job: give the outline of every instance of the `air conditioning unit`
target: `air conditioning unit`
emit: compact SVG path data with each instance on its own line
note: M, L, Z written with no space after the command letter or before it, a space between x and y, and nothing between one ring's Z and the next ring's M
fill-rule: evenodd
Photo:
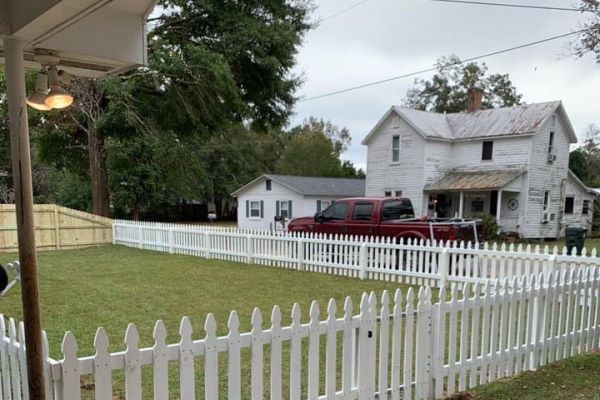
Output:
M544 224L548 223L550 219L550 216L548 212L544 212L542 215L542 221L540 221Z
M547 160L549 163L553 163L557 158L556 154L552 153L549 153L547 159Z

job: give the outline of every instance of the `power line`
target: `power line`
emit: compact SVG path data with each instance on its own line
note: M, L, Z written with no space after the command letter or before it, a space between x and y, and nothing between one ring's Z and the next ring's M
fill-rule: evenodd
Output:
M433 72L442 69L493 56L506 53L517 50L552 41L581 33L588 29L583 29L581 30L572 32L550 37L521 45L516 46L505 49L483 54L456 62L445 65L442 67L436 66L409 73L404 74L391 77L355 86L301 99L297 102L305 102L314 100L335 95L349 92L401 79L416 76L424 73Z
M491 2L468 0L422 0L425 1L436 2L451 3L471 5L491 6L517 8L532 9L549 10L558 11L585 12L594 12L591 10L574 8L570 7L565 7L543 6L539 5L517 4L505 3Z
M363 0L354 4L343 9L337 11L327 16L318 19L316 23L319 24L323 22L341 15L350 11L372 0Z

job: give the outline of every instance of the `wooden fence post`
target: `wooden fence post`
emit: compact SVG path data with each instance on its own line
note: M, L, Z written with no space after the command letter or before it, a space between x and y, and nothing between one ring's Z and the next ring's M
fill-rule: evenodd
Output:
M368 244L363 242L360 246L359 255L359 268L360 266L359 277L362 281L363 280L367 278L367 272L368 258L367 245Z
M54 204L54 218L55 238L55 246L58 251L60 248L60 222L58 205Z
M141 226L138 228L139 240L139 248L142 249L144 248L144 242L143 235L144 229L143 231L143 226Z
M204 235L204 244L205 258L209 259L210 258L211 258L210 239L210 233L207 231L208 232L204 232L203 237Z
M305 261L304 246L305 242L304 242L303 238L299 238L297 241L297 270L300 271L304 271L304 259Z

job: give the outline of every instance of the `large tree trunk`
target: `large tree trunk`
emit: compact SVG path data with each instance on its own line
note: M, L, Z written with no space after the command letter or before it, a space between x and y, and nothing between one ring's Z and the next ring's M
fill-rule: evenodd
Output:
M106 153L104 143L104 138L96 134L95 130L89 128L88 133L88 143L89 159L91 183L92 201L92 213L106 217L110 217L110 211L107 168Z

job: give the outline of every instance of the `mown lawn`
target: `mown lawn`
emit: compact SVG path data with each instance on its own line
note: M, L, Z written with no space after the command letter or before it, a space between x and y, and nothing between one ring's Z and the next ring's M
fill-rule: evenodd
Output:
M39 264L43 325L48 334L51 356L60 358L60 347L64 331L73 331L78 341L80 356L94 355L93 341L97 327L103 326L109 335L112 351L124 350L124 333L129 322L136 323L141 337L140 346L149 347L153 345L152 333L155 321L160 318L166 323L169 344L179 342L179 325L182 316L190 316L193 326L195 339L204 337L203 328L206 314L213 313L217 319L219 335L226 335L229 312L235 309L240 316L242 332L250 330L250 317L255 306L261 309L265 328L270 327L270 316L273 305L279 305L284 316L283 325L289 325L292 306L296 301L300 304L304 321L308 321L308 309L312 300L318 300L324 320L328 299L335 298L338 304L338 315L342 315L344 298L351 295L357 315L361 294L365 291L375 291L379 297L385 288L392 293L400 286L396 283L365 280L283 269L242 264L141 250L118 246L105 246L80 250L39 252ZM0 313L21 320L20 288L18 287L0 300ZM177 397L179 383L177 365L170 369L173 399ZM151 399L151 370L146 368L144 375L144 398ZM197 364L197 398L203 398L201 364ZM226 368L224 361L220 366L221 395L225 395ZM115 395L122 397L122 374L115 373ZM1 254L0 262L14 261L15 255ZM242 396L247 399L249 385L244 385ZM90 390L83 394L85 398L93 398ZM249 359L249 352L244 352L243 359Z
M566 399L579 400L600 400L600 353L597 352L563 360L546 366L538 371L524 373L514 378L502 380L491 384L479 387L471 392L474 398L480 400L562 400ZM462 398L470 398L466 396Z

